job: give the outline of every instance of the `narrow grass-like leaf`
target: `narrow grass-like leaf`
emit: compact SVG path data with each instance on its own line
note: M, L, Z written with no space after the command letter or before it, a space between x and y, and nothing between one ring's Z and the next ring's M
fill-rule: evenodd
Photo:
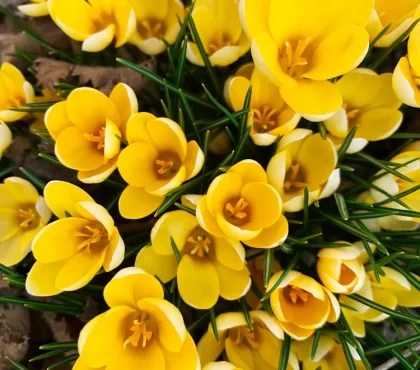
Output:
M384 254L387 255L389 255L389 253L385 246L380 242L377 238L367 227L364 223L358 220L355 220L356 223L358 227L368 235L374 242L378 250L379 251ZM367 244L367 243L366 240L363 240L363 243L366 243L365 246L366 248ZM370 253L368 252L367 252L368 254Z
M43 345L39 347L41 351L42 350L48 350L67 349L65 350L77 349L77 342L75 341L71 341L67 342L56 342Z
M215 312L214 313L214 308L212 308L209 310L210 314L210 320L213 332L215 337L218 342L220 342L220 340L217 326Z
M19 169L27 179L31 182L37 187L41 190L43 190L44 189L46 184L41 180L26 169L22 167L19 168Z
M181 261L181 255L177 246L172 236L170 237L171 245L172 249L174 254L176 258L178 263Z
M342 194L338 193L334 193L335 200L337 205L337 207L342 218L347 221L349 219L349 215L345 200Z
M321 120L319 123L318 121L318 129L321 136L324 141L327 137L327 131L325 125Z
M199 120L194 122L194 124L198 127L200 131L204 131L213 129L227 124L232 121L229 117L225 116L223 117L213 121L203 120ZM235 119L240 117L242 120L245 115L246 117L250 110L249 109L245 109L235 112L231 113L231 114Z
M32 362L42 360L47 358L54 357L60 354L62 354L68 351L68 349L55 349L57 350L50 351L46 353L40 355L30 359L29 362Z
M14 369L19 370L28 370L28 368L16 361L11 359L6 356L5 357L9 362L11 366L13 366Z
M391 139L413 139L415 140L420 139L420 133L396 133L389 137Z
M281 350L278 368L278 370L286 370L288 366L289 359L291 347L291 337L286 333L285 332Z
M178 110L178 123L183 131L185 132L185 123L182 109L180 107Z
M206 312L205 314L200 314L200 317L190 325L187 329L188 332L191 333L206 320L209 318L210 314L210 312Z
M4 169L0 170L0 178L1 178L11 173L15 168L13 166L9 166L11 167L8 167Z
M42 153L38 153L39 157L47 161L56 166L61 168L65 168L65 166L61 164L61 162L54 156Z
M5 275L15 276L16 277L20 277L24 278L24 276L13 270L8 267L7 267L2 264L0 264L0 272L1 272Z
M418 334L417 334L412 336L395 341L386 345L382 345L379 347L375 348L371 348L365 351L366 356L372 356L387 352L391 350L399 348L408 346L412 344L420 341L420 335Z
M274 256L274 249L272 248L270 249L266 249L264 252L264 258L263 273L263 277L264 287L268 287L267 286L271 277L272 272L272 268Z
M365 266L366 273L367 272L368 272L375 269L375 267L380 266L384 266L389 264L396 259L402 257L400 256L404 255L404 252L396 252L382 258L376 261L375 262ZM378 279L377 280L379 283Z
M337 158L338 156L337 162L341 162L340 161L350 146L353 139L356 133L358 126L356 126L358 125L354 126L346 136L342 144L338 150L337 153Z
M266 300L262 300L263 296L263 294L253 279L252 278L251 289L252 293L256 296L261 303L263 309L272 316L274 316L271 307L267 301Z
M419 190L420 190L420 184L415 186L405 191L395 195L395 197L400 199ZM389 200L383 200L383 201L376 203L373 204L373 206L380 206L389 203Z
M48 367L47 370L51 370L62 366L66 364L68 364L76 360L80 356L77 354L73 354L75 355L71 355L64 358L59 361L56 362Z
M369 51L371 51L376 44L385 34L392 25L392 22L387 25L387 26L382 29L380 33L371 41L369 47Z
M319 330L317 330L314 336L314 339L313 344L311 350L311 359L313 360L316 354L319 342L321 338L321 331Z
M354 170L354 168L350 166L343 164L339 164L338 163L337 168L339 168L345 171L353 172Z
M251 100L252 94L252 86L250 85L247 91L247 93L245 97L243 108L244 111L249 111L250 107ZM248 114L241 116L240 127L239 136L242 137L245 133L248 121Z
M304 205L303 214L303 228L306 229L308 225L309 221L309 192L307 184L305 184L303 201Z
M227 155L215 169L211 175L210 179L212 180L222 172L222 168L226 167L227 166L232 162L235 152L235 150L234 150L228 155Z
M233 159L233 163L236 163L240 158L244 149L246 143L249 139L249 135L252 128L252 126L248 126L244 133L243 137L241 139L238 143L235 150L235 154Z
M416 290L420 291L420 282L414 275L407 271L394 261L389 264L393 267L391 268L393 268L402 274L410 283Z
M242 310L244 314L245 318L245 319L250 330L254 330L254 328L250 314L249 308L247 303L245 297L242 297L240 300L242 306Z
M162 105L162 109L163 109L166 116L166 117L171 119L171 114L169 110L169 109L165 103L163 99L160 99L161 105Z
M187 212L190 213L190 214L195 216L196 215L196 211L195 210L180 203L175 203L175 206L179 209Z
M186 59L186 55L188 42L188 38L186 37L185 37L182 43L181 50L179 57L178 62L176 73L175 84L179 87L182 81L182 78L184 74L185 63Z
M357 370L353 357L350 350L349 345L343 333L342 335L341 333L340 338L341 342L345 357L350 370Z

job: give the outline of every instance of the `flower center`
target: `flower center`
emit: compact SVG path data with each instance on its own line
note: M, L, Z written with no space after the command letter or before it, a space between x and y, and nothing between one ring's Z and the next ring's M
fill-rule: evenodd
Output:
M6 101L3 106L4 106L5 109L19 108L21 105L25 103L25 100L20 97L13 96L12 94L9 94Z
M168 179L174 176L179 170L181 166L181 162L177 154L170 152L164 152L159 154L158 158L155 161L155 170L159 179Z
M355 118L359 115L360 111L360 110L355 108L353 109L350 107L348 103L343 103L343 108L346 112L347 118L350 120Z
M143 348L146 347L148 341L152 338L153 334L149 327L150 325L150 321L146 313L142 313L139 319L135 319L130 329L131 334L125 341L123 345L125 349L129 343L130 344L135 347L138 347L140 342Z
M255 349L259 347L259 345L256 331L249 328L245 326L241 326L233 329L230 332L230 336L233 342L233 343L238 345L244 343L251 347L251 348ZM254 327L256 328L256 326L254 323Z
M38 213L33 205L29 205L31 206L24 206L18 210L18 214L17 214L19 225L22 228L27 229L31 229L35 228L38 224L40 217Z
M310 293L298 287L294 286L288 286L284 288L284 293L287 299L295 304L301 304L307 302L311 295Z
M348 285L352 283L356 277L355 273L349 268L344 264L341 264L340 272L340 276L339 277L338 282L343 285Z
M306 183L304 178L304 174L298 163L293 163L290 167L286 173L285 178L284 185L283 185L287 192L288 191L299 190L305 187Z
M88 141L95 143L97 143L96 149L100 150L104 148L105 138L105 127L102 127L95 136L95 134L93 134L85 133L84 136Z
M100 222L95 222L83 227L82 231L76 231L74 234L75 237L79 237L84 239L79 245L76 249L86 251L90 254L92 248L98 249L104 246L103 243L108 241L108 234Z
M286 72L292 77L296 77L302 74L305 68L304 67L308 64L308 60L303 55L305 51L310 43L312 37L308 37L303 40L301 39L297 41L295 48L290 41L286 41L284 49L280 52L280 62Z
M165 34L165 27L164 23L160 20L152 18L147 18L140 21L138 19L137 24L137 29L140 35L143 39L146 39L154 37L160 38L161 37Z
M230 46L234 45L229 35L223 33L219 31L218 31L213 34L213 36L208 45L208 51L210 55L214 53L222 48L226 46Z
M263 105L260 109L253 109L254 115L253 121L256 125L257 132L264 133L271 130L276 126L277 120L277 113L278 115L277 109L271 108L267 105Z
M198 226L194 230L187 238L187 242L184 248L185 252L183 253L189 253L192 255L202 258L208 254L212 245L212 237L204 230Z
M227 221L236 226L241 226L249 221L249 211L250 211L248 202L245 201L244 198L235 198L230 200L225 204L224 215Z

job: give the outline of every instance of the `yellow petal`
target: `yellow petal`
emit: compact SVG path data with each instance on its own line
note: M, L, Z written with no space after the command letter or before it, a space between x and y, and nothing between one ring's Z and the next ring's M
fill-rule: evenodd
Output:
M263 229L257 237L250 240L244 241L244 245L245 244L250 247L267 249L276 247L284 242L288 235L289 228L287 219L281 214L278 219L271 227Z
M130 0L130 4L136 13L137 19L141 20L143 19L152 18L161 20L164 19L168 12L168 0L158 0L152 4L148 2L140 3L135 0Z
M116 170L118 157L117 156L107 161L107 163L98 168L94 170L88 171L79 171L77 175L78 180L86 184L93 184L100 183L104 181Z
M254 37L260 33L269 33L268 24L268 16L270 0L239 0L239 13L241 22L244 30L247 34L250 39L254 38Z
M390 290L391 293L397 298L398 304L399 305L405 307L419 307L420 305L420 292L414 287L410 286L410 290L408 291L396 290Z
M114 227L114 223L113 219L108 212L104 207L94 202L87 201L83 201L76 204L76 208L80 215L82 217L92 221L97 221L101 223L106 230L108 234L110 240Z
M214 266L215 266L219 278L220 288L220 296L228 300L234 300L238 299L242 297L247 293L250 288L251 284L251 279L249 270L246 266L241 270L234 270L215 262Z
M227 358L230 362L235 364L235 366L245 369L253 369L246 364L253 364L253 359L252 352L250 348L247 344L243 343L237 344L228 336L225 343L225 350Z
M185 181L186 177L186 169L185 165L181 165L177 172L172 178L166 179L159 179L155 181L146 187L146 191L153 195L159 196L163 196L172 190L176 189L179 186Z
M73 367L73 370L105 370L105 367L97 368L93 368L85 364L81 358L79 357L75 363Z
M59 273L56 280L56 286L63 291L72 291L77 290L85 286L91 281L102 266L105 258L105 250L97 252L95 251L86 251L80 252L69 259L62 268Z
M196 370L200 367L200 363L195 343L190 334L187 334L186 338L182 347L178 352L174 352L166 351L163 346L162 349L165 359L165 370Z
M3 122L0 121L0 160L2 156L4 151L9 147L12 142L12 133L8 126Z
M219 213L223 213L226 204L229 200L234 199L240 196L240 193L243 183L242 177L240 175L233 173L227 173L218 176L213 180L208 189L206 198L208 208L214 217Z
M132 43L138 47L144 54L152 56L160 54L166 50L166 46L162 39L159 39L155 37L152 37L142 41L142 39L140 35L136 32L132 35L131 39L131 43ZM187 53L187 60L188 58L188 51Z
M25 286L26 290L30 295L44 297L53 296L58 294L63 291L56 286L56 279L61 270L66 262L65 260L52 263L44 264L37 261L32 267L27 277Z
M22 242L22 233L18 233L1 242L0 243L0 263L5 266L10 267L15 265L22 261L26 256L30 250L24 249L21 248Z
M127 126L127 139L130 144L137 142L150 142L151 139L147 131L147 122L157 118L153 114L145 112L135 113L128 121Z
M104 313L95 324L89 333L80 349L82 354L82 358L83 362L92 367L96 368L104 366L113 361L118 354L118 349L122 347L126 337L127 323L135 312L135 309L125 306L117 306L119 307L114 307Z
M184 164L186 168L186 174L185 181L190 179L196 176L201 170L203 166L204 162L204 154L199 146L196 141L189 141L187 144L187 152Z
M240 175L242 179L242 184L244 185L248 183L254 182L258 182L267 183L267 176L262 166L257 162L253 160L247 159L239 162L232 166L228 171L228 173L234 173Z
M157 279L139 268L133 267L128 267L119 271L105 287L104 292L104 298L109 307L124 306L128 306L136 310L138 301L144 298L158 298L163 299L164 294L162 286Z
M214 53L210 56L209 60L212 66L217 66L224 67L229 65L235 62L249 51L251 45L245 34L242 34L236 46L225 46L220 49Z
M396 308L398 301L395 295L385 290L381 289L373 288L373 300L374 302L393 310ZM379 322L384 320L390 316L374 309L370 308L365 312L358 314L358 318L365 321L374 322Z
M192 17L196 26L197 31L199 35L201 41L206 52L209 53L209 47L212 42L213 37L215 32L219 27L219 25L216 19L214 14L205 6L197 6L192 13Z
M17 177L9 177L4 180L4 184L7 189L14 198L19 200L19 202L32 204L36 204L39 198L38 190L28 181L24 179Z
M112 270L119 266L124 260L125 246L124 242L119 233L117 228L114 226L112 233L106 252L105 258L103 266L105 271L107 272Z
M201 365L204 366L208 363L217 359L220 355L224 348L224 343L223 336L219 332L220 337L219 338L221 342L217 341L212 330L210 331L206 331L197 344L197 348L200 359Z
M411 32L408 41L408 58L410 62L410 66L412 67L416 74L420 74L420 51L418 46L420 41L420 27L416 26Z
M151 234L151 242L156 253L168 256L173 255L173 250L171 244L171 236L180 251L182 251L189 235L197 228L198 224L197 219L186 211L178 210L165 213L156 223L152 229Z
M247 78L240 76L234 77L227 80L224 86L224 96L225 100L234 111L238 111L242 109L244 105L244 101L249 87L250 86L250 82Z
M177 274L178 282L178 288L182 299L190 306L197 309L208 309L214 306L217 302L220 292L220 285L217 270L211 262L204 258L197 258L187 254L182 257L179 265Z
M159 254L157 254L152 246L148 246L141 249L137 255L135 263L135 267L141 268L145 271L154 276L158 276L160 280L166 283L175 278L177 274L178 263L175 256L173 254L168 256Z
M102 151L97 149L97 146L93 143L85 138L85 133L80 127L72 126L65 129L59 136L56 142L55 149L55 154L62 164L69 168L82 171L89 171L94 170L102 166L105 162L104 156Z
M219 226L217 222L216 217L213 216L208 207L207 196L202 196L199 201L196 211L196 215L198 222L202 228L213 235L217 237L224 237L225 235Z
M290 107L296 112L300 114L305 118L311 121L318 122L329 118L338 111L342 104L342 99L337 87L328 81L315 81L303 79L299 79L297 86L289 87L282 86L280 90L281 96Z
M398 63L394 71L392 83L393 83L393 88L396 95L401 101L408 105L416 108L420 107L420 91L412 75L410 66L407 57L402 57Z
M114 9L113 15L114 15L116 29L115 30L115 34L116 42L115 47L118 48L127 43L136 28L136 16L134 11L129 3L119 3Z
M123 83L118 83L113 89L109 97L114 103L120 115L121 121L121 125L120 129L124 138L126 135L126 126L131 116L138 112L138 102L135 93L131 87Z
M161 345L167 350L171 352L179 352L181 349L185 341L188 334L183 318L178 308L162 298L146 298L138 300L138 308L143 311L149 313L158 327L158 339Z
M345 138L348 132L349 125L348 118L346 112L344 108L340 108L333 116L323 121L328 132L332 134L334 138L343 139ZM355 93L354 95L360 95Z
M242 32L242 28L239 17L238 10L238 0L227 0L225 1L218 1L217 4L216 9L212 9L209 7L210 11L214 14L218 23L219 29L225 34L227 34L234 44L239 38ZM209 5L209 1L207 4L203 4L204 6Z
M244 268L245 258L245 251L241 243L237 241L230 240L223 238L219 238L215 237L213 240L213 245L215 253L215 256L218 262L228 268L235 270L241 270Z
M67 115L66 108L66 102L62 101L55 104L50 107L45 114L44 121L49 133L55 141L57 140L61 132L67 128L73 126L73 124L70 120Z
M378 76L380 88L378 93L367 107L368 108L390 108L397 109L401 106L402 102L397 98L394 92L392 85L392 80L393 76L392 73L384 73Z
M387 138L397 131L401 124L403 119L403 114L397 110L389 108L378 108L364 112L356 119L355 123L359 126L355 136L363 138L369 141L374 141L383 140Z
M18 219L18 213L17 215L19 205L15 209L5 208L0 209L0 242L8 239L15 235L20 229L20 222Z
M364 321L358 317L357 313L353 311L348 309L342 308L342 312L350 327L353 333L356 337L363 338L365 335L365 328Z
M313 329L309 329L300 327L294 324L295 323L281 321L280 323L285 332L293 338L293 339L298 340L303 340L308 338L316 331Z
M107 159L111 159L119 153L120 150L121 140L118 138L121 137L121 133L116 124L113 122L107 119L105 127L104 148L104 157Z
M128 185L122 193L119 200L119 209L121 216L127 219L137 219L145 217L152 213L163 203L164 197L152 195L146 192L144 188L138 188Z
M263 229L252 230L255 228L249 229L245 228L248 224L244 224L243 228L236 226L227 221L225 217L220 213L218 213L216 219L218 224L220 228L224 233L226 235L231 238L243 241L249 240L255 238Z
M38 17L50 15L49 14L48 8L46 0L45 2L28 4L21 5L16 8L20 9L18 10L28 16L33 17Z
M86 52L99 52L103 50L109 46L114 39L115 31L115 25L111 24L102 30L91 35L83 41L82 46L82 50Z

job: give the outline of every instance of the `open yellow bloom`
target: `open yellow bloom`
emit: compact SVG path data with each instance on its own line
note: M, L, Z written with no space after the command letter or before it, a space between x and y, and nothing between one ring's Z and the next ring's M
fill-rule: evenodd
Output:
M311 357L312 348L314 343L314 336L311 337L303 341L292 341L292 350L294 350L299 361L301 361L303 366L303 370L315 370L321 366L322 366L322 370L348 370L350 369L347 362L342 345L337 338L330 336L322 335L318 343L314 358ZM353 358L357 370L365 370L365 367L358 353L351 343L347 342L347 345Z
M67 167L78 171L78 179L85 183L98 183L107 179L117 167L117 161L120 150L121 141L118 137L125 137L127 122L131 115L138 111L138 103L134 91L127 85L120 83L114 87L109 97L97 90L84 87L73 90L65 101L54 104L45 114L45 124L52 138L56 140L55 153L60 162Z
M200 199L197 209L197 218L201 227L212 235L242 241L248 246L256 248L273 248L279 245L288 237L288 222L282 214L282 202L278 193L271 185L267 184L267 176L261 165L252 160L244 160L232 166L225 174L220 175L213 180L208 189L207 194Z
M163 201L167 193L176 188L186 181L196 176L200 171L204 162L204 155L201 149L194 140L187 142L185 135L180 126L175 122L167 118L157 118L152 114L143 112L133 115L127 125L127 140L129 144L121 153L118 160L118 168L121 175L128 185L121 195L119 202L119 209L122 216L128 219L136 219L146 217L155 211Z
M39 195L37 189L28 181L18 177L9 177L4 180L4 183L0 184L0 263L6 266L12 266L17 264L24 259L31 250L32 241L38 232L47 224L50 219L52 214L43 197Z
M233 77L231 77L226 81L224 89L224 96L226 101L235 112L243 109L245 99L249 86L252 86L252 93L250 105L251 110L248 121L248 125L253 125L250 134L253 141L256 145L266 146L274 143L278 136L284 135L295 129L301 117L290 108L282 99L277 87L258 70L254 68L254 64L247 64L239 69Z
M327 289L312 278L305 275L292 269L270 296L270 304L275 315L278 319L282 328L293 338L297 340L302 340L311 336L317 328L321 328L326 322L332 323L338 320L340 313L340 306L335 296ZM267 287L267 292L271 289L284 272L282 271L273 275Z
M84 0L48 0L48 9L51 17L58 27L71 38L82 43L82 50L88 52L98 52L103 50L115 40L115 47L120 47L126 43L135 30L136 24L136 17L134 11L127 0L89 0L88 2Z
M403 103L413 107L420 108L420 24L417 24L410 34L408 41L408 54L400 59L393 73L393 85L394 91L397 96ZM415 15L414 19L420 18L420 6Z
M364 28L368 22L373 6L374 0L319 0L315 1L299 0L290 1L280 0L240 0L240 17L245 31L252 41L251 51L256 67L280 87L280 93L285 102L296 112L311 121L322 121L332 116L342 106L342 99L337 88L328 80L345 74L357 67L363 60L369 48L369 35Z
M206 365L201 369L203 370L243 370L228 362L222 361L218 362L211 362Z
M111 370L138 370L142 369L165 370L181 369L186 370L194 370L201 369L196 347L192 338L186 329L182 315L176 307L164 299L163 289L158 280L140 269L132 267L119 271L107 285L104 290L104 298L110 309L88 322L79 335L78 346L80 357L73 369L80 370L104 369Z
M279 142L277 149L277 153L271 158L267 168L268 181L280 194L283 200L285 212L296 212L304 209L304 190L306 185L308 186L309 196L308 202L311 204L317 200L325 198L333 194L337 189L340 183L340 170L336 169L337 161L337 153L333 143L328 137L324 141L320 134L313 134L312 130L302 129L296 129L288 135L283 136Z
M348 244L348 247L330 248L321 249L318 253L317 269L318 275L325 287L333 293L351 294L357 292L363 286L366 275L363 264L359 257L362 251L361 249L348 243L340 241L336 243L343 243Z
M415 19L415 12L419 5L419 0L404 0L400 1L390 0L375 0L375 5L366 28L369 33L371 42L387 25L391 24L390 28L385 33L377 42L374 46L378 47L388 47L409 28Z
M251 280L249 271L245 264L245 250L240 242L213 236L200 227L196 217L184 211L173 211L165 214L158 220L151 232L151 247L143 248L139 253L136 260L136 266L141 268L150 273L158 276L165 283L177 277L178 289L182 299L189 305L198 309L209 309L217 303L219 296L229 300L235 300L245 295L250 288ZM181 260L178 264L171 245L171 237L172 237L181 255Z
M49 15L48 5L47 4L48 0L30 0L28 4L21 5L17 7L19 11L23 13L28 16L35 17L40 17Z
M12 142L12 133L10 129L4 122L0 121L0 160L5 150L9 147Z
M238 0L196 0L192 15L196 28L205 51L209 58L211 65L223 67L232 64L245 54L250 49L250 43L242 28L239 18L238 9ZM187 49L187 59L192 63L201 66L205 66L196 42L189 42Z
M128 0L134 10L137 20L137 24L136 28L129 41L134 44L143 52L148 55L156 55L161 53L166 50L166 46L163 40L170 44L174 43L180 31L180 21L183 22L185 15L185 9L183 3L179 0L140 1L136 0Z
M58 181L51 181L45 186L44 193L46 204L59 219L44 227L37 235L33 242L32 250L36 261L29 273L26 282L26 290L33 296L52 296L62 292L78 290L90 282L102 267L108 272L119 266L124 259L125 246L112 218L104 207L94 202L90 195L76 186L66 182Z
M6 62L0 66L0 120L7 122L12 122L17 121L25 117L28 114L24 112L18 112L10 109L19 108L24 104L32 103L34 100L34 90L31 84L27 81L19 70L11 64Z
M410 284L408 280L399 272L391 268L382 266L385 276L380 275L379 284L375 279L374 272L367 272L367 278L362 288L358 293L366 298L390 309L395 309L397 305L404 307L420 307L420 292ZM360 337L365 337L365 327L364 322L379 322L387 319L389 315L376 310L354 300L347 296L341 295L340 302L354 308L356 311L342 307L342 311L352 330L355 336Z
M372 70L359 68L353 71L341 78L336 84L343 98L343 106L330 118L324 121L326 127L330 134L328 136L334 143L339 148L343 142L345 137L354 126L358 126L355 136L346 153L354 153L361 150L371 141L383 140L395 133L402 123L403 115L398 109L402 103L394 94L392 86L392 73L386 73L378 75Z
M257 310L250 312L251 321L253 325L253 330L248 326L243 312L230 312L219 315L216 319L216 323L220 342L216 340L211 324L207 331L198 343L197 347L202 366L215 361L224 350L227 360L238 368L245 370L276 370L278 367L281 350L284 337L284 333L278 321L266 312ZM292 350L289 356L287 370L299 370L298 360Z

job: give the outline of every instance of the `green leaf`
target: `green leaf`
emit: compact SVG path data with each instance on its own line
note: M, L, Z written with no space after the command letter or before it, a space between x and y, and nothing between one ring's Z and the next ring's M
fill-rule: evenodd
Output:
M371 51L376 44L385 34L392 25L392 22L387 25L387 26L382 29L380 33L371 41L369 47L369 51Z
M64 349L69 350L73 349L77 349L77 342L75 341L71 341L67 342L56 342L48 344L43 345L39 347L41 351L42 350L49 350Z
M166 117L171 119L171 114L168 107L166 105L163 99L160 99L161 105L162 105L162 109L163 109L166 116Z
M47 370L51 370L64 365L67 364L68 364L78 359L79 355L77 354L73 354L75 355L72 355L65 357L59 361L56 362L48 367Z
M246 301L245 297L241 297L240 302L241 300L242 310L244 314L245 318L245 319L250 330L254 330L254 328L250 314L248 305Z
M416 290L420 291L420 282L414 275L402 268L402 266L401 266L394 261L389 264L396 270L402 274L410 283Z
M340 337L341 342L345 357L350 370L357 370L353 357L350 350L349 345L343 334L341 334Z
M419 190L420 190L420 184L415 186L407 190L395 195L395 197L400 199ZM373 206L380 206L389 203L389 201L388 200L384 200L380 202L378 202L373 204Z
M385 247L367 227L364 223L358 220L355 221L359 228L363 231L368 235L370 236L377 248L380 252L386 255L389 255L389 253L387 249ZM363 243L366 243L366 240L363 240ZM367 252L368 254L370 253L368 252Z
M223 126L232 121L231 120L230 118L226 116L225 116L213 121L205 120L198 120L194 122L194 126L195 124L199 129L202 133L202 131L211 130L218 127ZM244 116L247 117L247 115L250 111L250 109L246 109L231 113L232 117L236 118L235 119L239 118L243 119Z
M220 340L217 326L216 319L215 315L214 308L212 308L209 310L210 314L210 320L213 332L215 337L218 342L220 342Z
M308 225L309 221L309 192L307 184L305 184L304 193L304 197L303 201L304 205L303 214L303 228L306 229Z
M338 168L339 168L345 171L353 172L354 170L354 168L353 167L340 163L342 164L338 164L337 167Z
M13 367L14 369L19 370L28 370L28 368L18 362L11 359L6 356L5 356L6 358Z
M382 345L379 347L369 349L365 351L366 356L372 356L388 352L389 351L397 348L404 347L408 346L412 344L420 341L420 334L417 334L412 336L395 341L386 345Z
M178 263L181 261L181 255L177 246L172 236L170 237L171 245L172 249L174 254L176 258Z
M254 279L250 279L252 280L251 286L251 290L252 292L260 301L263 309L272 316L274 316L271 307L267 301L266 300L262 300L263 298L263 294L256 283L255 283Z
M291 347L291 337L286 333L284 333L284 339L282 345L279 363L278 368L278 370L286 370L288 366L289 359Z
M188 37L185 36L183 42L182 41L181 51L179 56L177 68L176 72L175 85L179 87L182 81L182 77L184 76L184 70L185 66L186 56L188 41Z
M343 157L350 146L351 143L356 133L358 126L354 126L346 136L342 144L338 150L337 153L337 162L341 162L340 161Z
M64 349L66 348L62 349L59 349L53 350L35 357L30 359L29 362L32 362L42 360L47 358L54 357L60 354L62 354L68 351L68 349Z
M57 167L63 168L67 168L54 156L42 153L39 153L38 156L43 159L51 163Z
M233 163L236 163L239 159L241 156L244 149L246 143L249 139L249 135L252 128L252 126L248 126L245 131L244 134L241 139L238 143L235 150L235 154L233 159Z
M4 169L0 170L0 178L1 178L11 173L15 168L13 166L9 166L11 167L8 167Z
M338 193L334 193L335 200L337 205L337 207L342 218L347 221L349 219L349 215L345 200L342 194Z
M43 188L44 190L46 184L44 182L34 175L29 171L22 167L19 168L19 169L23 174L24 176L28 178L28 180L41 190L43 191Z
M346 304L339 302L340 307L342 307L350 310L356 312L357 312L359 311L355 308Z
M24 276L13 270L8 267L7 267L2 264L0 264L0 273L1 271L4 275L9 276L20 277L24 278Z
M179 209L187 212L194 216L196 216L196 211L193 209L184 205L179 203L175 203L175 206Z
M319 122L318 123L318 129L321 136L324 141L327 137L327 131L325 126L323 122L321 121Z
M200 317L190 325L187 329L188 332L191 333L199 326L205 321L209 318L210 313L209 311L204 314L201 314L200 312Z
M387 265L396 259L402 257L400 256L404 255L404 252L396 252L382 258L376 261L375 262L365 266L366 273L374 269L379 266L383 266ZM378 283L380 282L377 278Z
M268 284L272 274L272 268L274 256L274 249L272 248L270 249L266 249L264 252L264 258L263 273L263 277L264 287L267 287Z
M313 360L315 357L318 346L321 336L321 331L319 330L317 330L315 334L313 343L311 351L311 359Z
M244 100L243 110L245 111L249 111L250 109L251 100L252 94L252 86L250 85L247 91L247 93ZM248 114L244 115L243 114L241 118L239 136L242 137L244 136L248 121Z
M420 139L420 133L396 133L389 137L391 139L416 139L414 140Z

